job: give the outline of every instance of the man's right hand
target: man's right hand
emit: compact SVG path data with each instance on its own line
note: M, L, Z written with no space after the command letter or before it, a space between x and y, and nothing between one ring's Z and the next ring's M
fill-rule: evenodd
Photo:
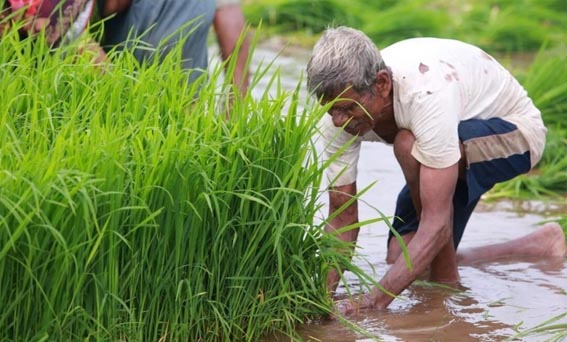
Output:
M336 315L347 316L358 314L360 310L371 309L375 308L375 295L373 295L374 291L359 295L349 298L336 301L334 306L335 310Z
M357 194L356 181L355 183L334 187L329 190L329 215L330 219L325 228L325 232L333 234L335 231L358 222L358 215L357 202L356 200L336 216L334 216L335 212L338 210L349 201ZM327 277L327 287L329 292L333 295L342 274L342 270L331 270ZM336 236L343 241L356 243L358 235L359 228L355 228L341 233Z

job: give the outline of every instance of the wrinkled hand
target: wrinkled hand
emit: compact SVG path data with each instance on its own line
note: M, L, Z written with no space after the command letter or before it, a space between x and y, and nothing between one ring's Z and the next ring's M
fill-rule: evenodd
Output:
M357 305L352 301L349 299L343 299L345 300L340 300L335 303L335 310L334 310L337 315L344 316L348 316L354 314L358 311Z
M366 309L374 307L374 297L370 294L362 294L355 298L350 299L346 299L340 300L335 303L335 312L337 315L346 316L357 314L361 309Z

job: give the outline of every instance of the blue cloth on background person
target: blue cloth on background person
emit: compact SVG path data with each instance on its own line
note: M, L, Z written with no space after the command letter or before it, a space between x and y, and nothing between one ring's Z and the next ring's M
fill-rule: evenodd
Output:
M195 70L189 76L189 82L193 81L203 73L208 68L208 54L207 39L214 16L216 5L215 0L133 0L129 8L104 22L104 36L102 42L103 47L108 50L116 46L120 49L133 48L134 55L140 62L149 61L157 55L152 50L165 44L165 48L160 51L161 55L168 53L180 41L184 41L182 52L182 68ZM138 39L144 43L134 42Z

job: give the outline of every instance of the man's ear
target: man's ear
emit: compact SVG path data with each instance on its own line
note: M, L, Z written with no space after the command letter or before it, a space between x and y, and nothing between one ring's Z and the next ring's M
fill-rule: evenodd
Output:
M375 85L378 95L384 98L388 96L389 96L392 86L392 80L390 74L388 70L382 69L377 72L376 77L376 83Z

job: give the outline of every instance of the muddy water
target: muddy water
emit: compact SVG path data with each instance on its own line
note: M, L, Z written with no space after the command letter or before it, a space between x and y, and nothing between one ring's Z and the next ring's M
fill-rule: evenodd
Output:
M536 326L551 318L567 312L567 264L565 259L531 260L525 259L510 259L459 268L462 287L457 291L436 287L424 282L412 285L383 312L369 311L362 312L350 320L365 329L370 336L355 333L336 322L319 322L299 327L298 334L307 341L345 342L350 341L366 342L374 340L372 336L388 341L502 341L522 330ZM376 208L388 216L393 215L395 199L404 182L390 147L378 144L367 144L362 151L359 167L359 181L361 188L376 181L375 185L364 196L364 203L359 203L361 220L377 217ZM533 214L521 214L507 210L506 206L500 206L495 209L479 209L473 215L462 240L460 249L500 242L527 234L536 229L543 217ZM386 252L387 227L383 222L363 227L360 233L357 264L378 279L384 274L388 267L384 261ZM522 338L521 341L543 341L551 336L540 335ZM351 289L357 290L356 278L346 273ZM558 322L565 324L567 319Z
M368 335L353 332L337 321L312 322L298 327L298 333L304 341L347 342L363 342L376 340L395 341L502 341L522 330L534 327L549 319L567 312L567 263L565 259L555 260L517 260L500 260L471 267L459 267L462 288L458 291L436 287L423 282L411 286L383 312L366 311L348 319L365 330ZM364 145L359 163L359 189L376 182L359 203L360 220L375 218L379 209L387 216L393 215L396 196L405 182L390 147L378 143ZM503 202L496 206L481 203L472 217L462 240L460 249L506 241L529 233L535 230L544 217L515 211L513 206ZM309 51L284 49L282 54L275 54L281 49L272 43L267 47L259 47L254 54L252 70L271 62L280 70L283 87L291 90L296 87L300 75L304 72ZM357 264L378 279L383 275L388 268L384 260L386 253L387 226L383 222L362 227L359 237ZM544 341L551 336L545 334L521 338L521 341ZM345 275L351 289L357 291L357 281L348 271ZM289 340L284 337L270 337L265 338L265 342ZM253 94L262 95L264 89L261 82ZM554 323L567 324L567 318L563 319ZM345 293L345 288L338 288L339 293Z

